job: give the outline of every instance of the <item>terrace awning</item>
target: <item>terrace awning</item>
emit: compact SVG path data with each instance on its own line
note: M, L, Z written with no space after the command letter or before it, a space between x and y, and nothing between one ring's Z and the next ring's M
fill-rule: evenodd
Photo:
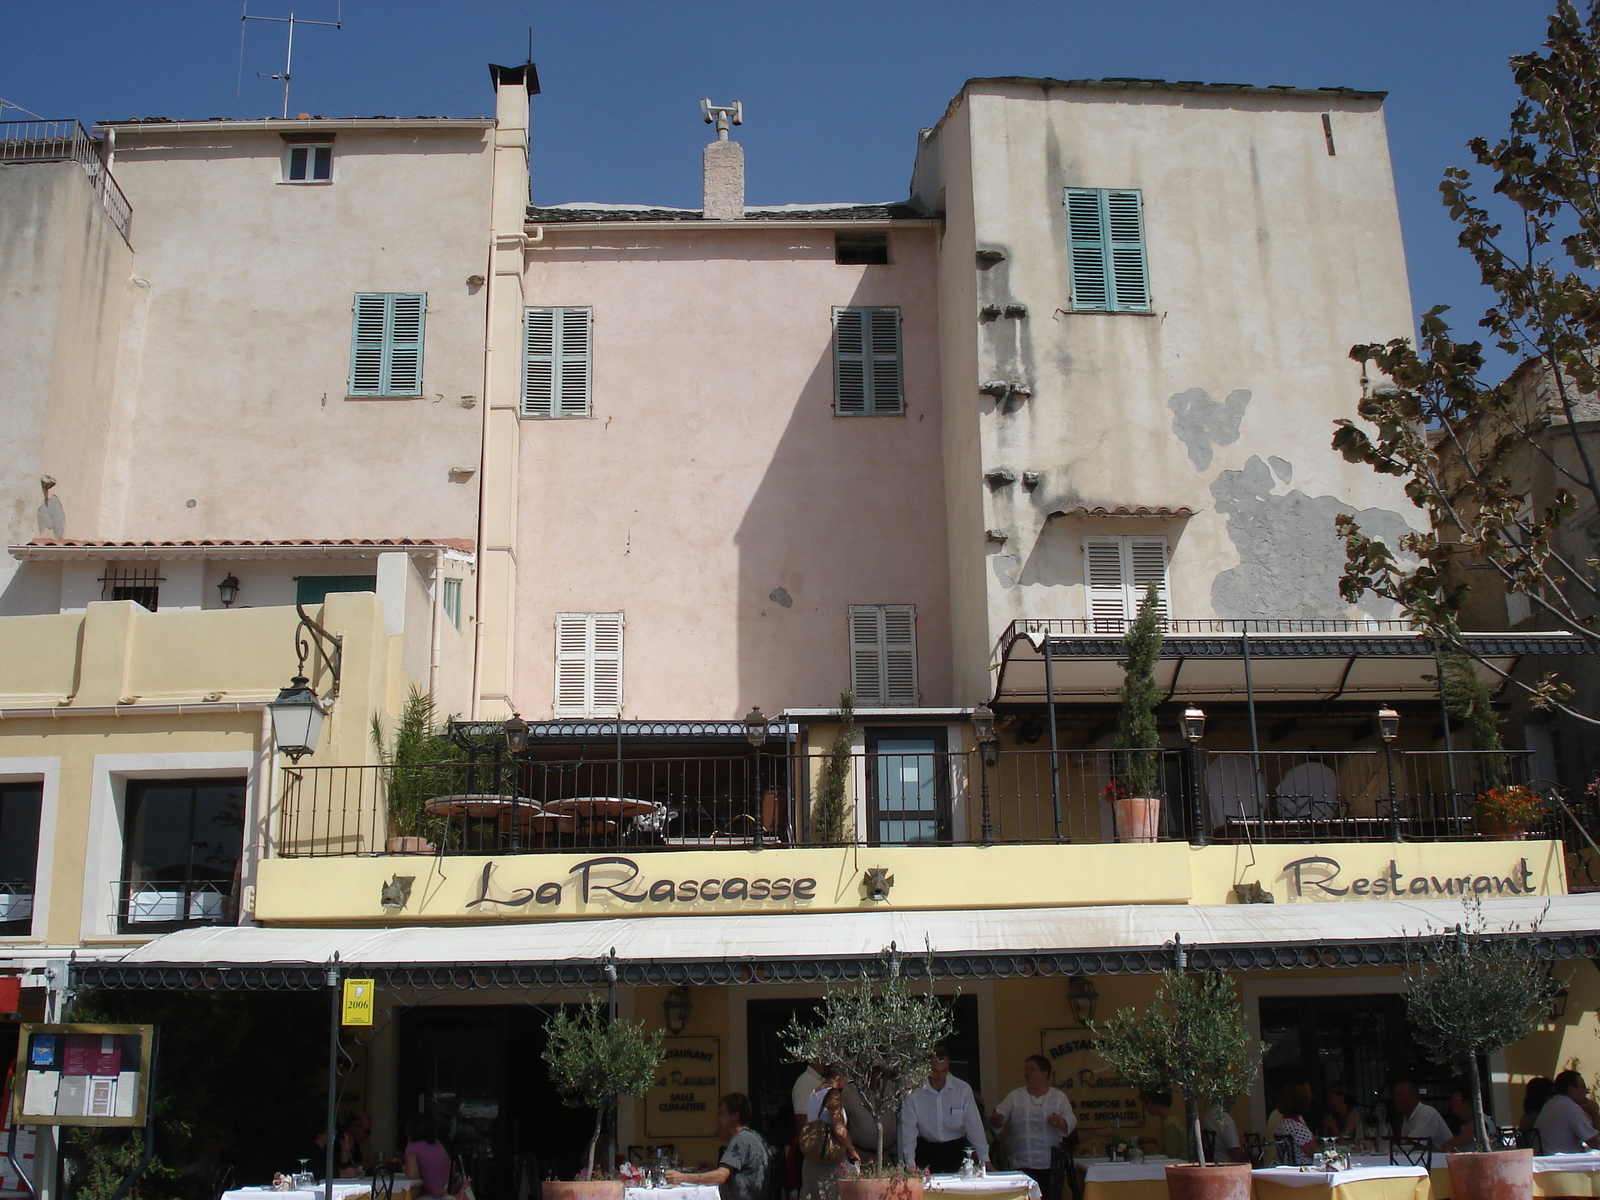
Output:
M1438 668L1433 644L1423 635L1403 629L1398 622L1304 622L1308 629L1251 629L1250 625L1293 626L1290 622L1176 621L1164 640L1155 678L1169 700L1193 703L1240 701L1323 703L1338 701L1393 701L1436 698ZM1123 681L1121 633L1087 631L1085 621L1016 621L999 645L999 663L995 703L1112 702ZM1477 671L1493 691L1502 684L1494 669L1510 673L1525 655L1598 654L1600 645L1560 632L1468 635L1467 641L1492 667L1480 665Z
M1175 942L1180 938L1191 969L1258 970L1401 964L1419 956L1419 935L1448 930L1463 920L1460 902L1415 900L1342 903L1102 906L946 911L867 910L844 921L806 913L600 918L475 926L341 929L235 927L190 929L159 937L114 962L76 963L75 986L185 990L240 989L313 989L325 986L323 969L337 952L343 973L370 976L387 988L603 987L606 958L614 952L619 983L628 985L826 982L871 972L891 944L903 950L907 974L923 973L923 947L930 944L933 975L946 978L1046 977L1159 971L1173 966ZM1537 928L1539 956L1555 958L1600 956L1600 894L1484 899L1481 910L1489 930Z

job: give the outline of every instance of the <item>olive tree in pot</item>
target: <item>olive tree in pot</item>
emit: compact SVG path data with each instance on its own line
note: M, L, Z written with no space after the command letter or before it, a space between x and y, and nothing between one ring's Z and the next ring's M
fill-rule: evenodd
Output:
M545 1021L547 1044L542 1054L554 1086L568 1107L592 1107L595 1111L595 1126L586 1150L585 1167L580 1181L544 1185L551 1200L621 1200L625 1185L620 1181L612 1181L609 1168L598 1174L595 1169L595 1155L606 1117L614 1112L621 1096L642 1096L652 1085L663 1056L661 1045L663 1031L648 1032L643 1023L608 1019L599 999L591 998L574 1011L558 1007Z
M1442 1065L1464 1065L1473 1106L1474 1152L1450 1154L1448 1164L1456 1200L1527 1200L1532 1194L1532 1150L1496 1151L1488 1133L1478 1059L1530 1035L1544 1020L1560 984L1539 961L1528 937L1514 934L1490 935L1486 930L1479 904L1467 902L1467 920L1453 931L1428 939L1422 961L1406 971L1407 1014L1415 1039L1431 1060Z
M1127 842L1154 842L1157 837L1161 812L1160 740L1154 711L1163 697L1153 674L1161 651L1164 615L1156 586L1152 583L1124 637L1122 667L1126 675L1118 696L1120 704L1116 741L1118 776L1104 789L1104 798L1113 805L1117 840Z
M1246 1090L1254 1080L1265 1046L1248 1034L1244 1014L1232 982L1222 973L1189 974L1166 972L1151 1005L1142 1013L1130 1008L1119 1010L1109 1021L1093 1026L1097 1049L1118 1074L1143 1091L1172 1091L1184 1097L1191 1145L1198 1165L1167 1168L1167 1184L1172 1200L1249 1200L1251 1192L1250 1164L1217 1164L1206 1168L1199 1116L1209 1106L1222 1103Z
M926 992L915 992L901 970L900 956L892 945L883 957L882 980L876 984L865 972L854 985L833 990L826 997L814 1023L796 1020L780 1035L785 1049L798 1061L838 1065L855 1086L865 1108L879 1128L875 1166L864 1169L859 1180L840 1180L840 1200L914 1200L922 1194L921 1173L913 1166L885 1167L883 1130L886 1117L898 1113L904 1098L925 1081L934 1049L954 1028L948 1001Z

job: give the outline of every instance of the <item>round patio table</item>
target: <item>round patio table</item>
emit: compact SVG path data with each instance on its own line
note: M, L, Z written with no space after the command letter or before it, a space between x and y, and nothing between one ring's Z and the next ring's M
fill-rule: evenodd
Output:
M617 820L649 814L655 811L656 806L648 801L622 797L588 796L551 800L544 803L543 810L550 813L567 814L591 821L606 820Z

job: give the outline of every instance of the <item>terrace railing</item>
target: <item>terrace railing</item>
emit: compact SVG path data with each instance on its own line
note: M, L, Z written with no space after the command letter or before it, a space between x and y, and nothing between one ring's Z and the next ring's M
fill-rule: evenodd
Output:
M91 137L76 119L0 122L0 163L23 163L73 161L80 165L97 193L108 217L125 241L129 240L131 224L131 207L107 166L98 141Z

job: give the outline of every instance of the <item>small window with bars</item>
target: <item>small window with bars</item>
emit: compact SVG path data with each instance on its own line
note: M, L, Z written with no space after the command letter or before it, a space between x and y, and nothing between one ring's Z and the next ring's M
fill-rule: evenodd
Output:
M355 295L350 375L348 395L355 397L388 396L400 397L421 395L422 385L424 331L427 297L425 293L363 293Z
M284 161L284 182L295 183L330 183L333 149L331 144L315 145L292 145L287 148Z
M152 612L158 611L159 585L165 580L159 573L159 567L120 567L110 566L102 578L102 600L113 601L132 601Z
M556 620L556 648L554 713L555 717L615 717L620 715L622 700L622 663L624 618L621 612L605 613L558 613Z
M1166 538L1161 536L1128 535L1085 537L1083 545L1088 618L1095 632L1122 633L1136 614L1150 587L1155 586L1162 620L1168 618L1168 555Z
M442 606L446 615L451 621L455 629L459 631L461 624L462 580L448 578L443 581L442 600Z
M585 418L591 416L592 338L593 313L590 307L533 307L525 310L523 381L521 415L526 418Z
M904 402L901 345L901 310L897 307L838 307L833 310L835 377L835 414L842 416L883 416L904 414Z
M1136 190L1069 188L1065 193L1069 232L1069 261L1073 311L1149 313L1152 309L1146 257L1141 193Z
M916 706L919 700L915 628L915 606L907 604L849 606L849 620L852 692L858 704L876 706Z

